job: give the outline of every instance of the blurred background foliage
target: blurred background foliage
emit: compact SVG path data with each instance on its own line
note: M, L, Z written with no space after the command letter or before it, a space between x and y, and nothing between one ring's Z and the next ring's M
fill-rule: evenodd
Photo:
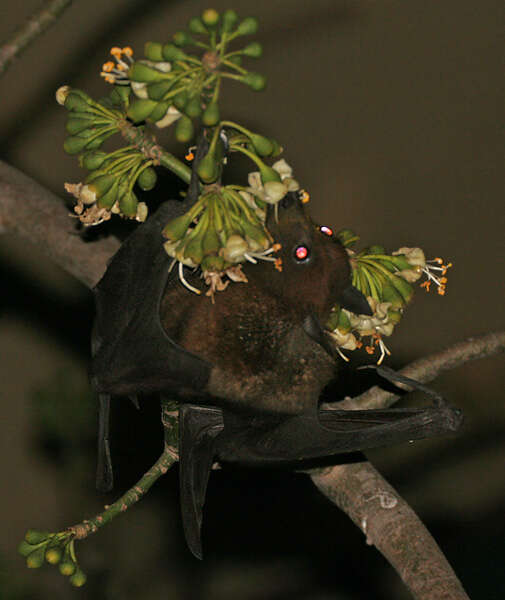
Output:
M499 39L505 13L502 1L313 0L245 1L215 0L215 9L234 8L242 16L253 14L260 18L259 39L266 51L257 68L270 78L266 92L255 95L232 84L225 90L223 112L282 141L296 177L310 191L312 216L323 223L357 230L365 243L382 243L392 250L402 245L421 245L430 256L440 255L453 262L446 298L419 295L392 339L390 366L396 367L468 336L503 327L503 121L502 50ZM193 599L400 600L408 597L395 573L345 516L322 498L304 475L240 469L212 473L203 529L205 561L196 562L185 547L179 518L177 469L167 474L138 506L78 546L80 562L90 577L85 587L76 591L51 567L29 572L15 549L28 526L58 530L96 512L114 496L101 497L94 490L96 404L88 385L89 336L93 313L91 293L56 267L26 241L0 236L0 377L2 382L1 473L0 597L7 600L70 599ZM473 600L505 598L505 463L505 373L502 356L473 363L437 379L436 388L464 410L468 420L460 437L429 441L368 453L372 461L414 507L436 537ZM78 181L82 174L73 158L62 153L65 113L54 101L54 89L66 82L100 97L105 89L98 73L111 45L130 45L139 53L146 39L162 41L209 5L200 1L90 0L72 5L60 21L17 60L1 81L0 156L62 196L63 181ZM137 480L161 452L161 436L156 399L146 398L138 412L127 402L114 403L112 443L118 493ZM2 1L1 40L39 6L39 0ZM327 391L330 397L356 388L351 370Z

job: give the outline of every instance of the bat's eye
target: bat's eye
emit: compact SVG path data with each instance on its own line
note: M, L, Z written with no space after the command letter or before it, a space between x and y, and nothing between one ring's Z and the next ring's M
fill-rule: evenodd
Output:
M294 257L297 262L303 262L307 260L309 258L310 254L308 247L304 245L299 245L295 247L294 253Z
M319 228L321 232L330 237L333 236L333 230L329 227L324 225Z

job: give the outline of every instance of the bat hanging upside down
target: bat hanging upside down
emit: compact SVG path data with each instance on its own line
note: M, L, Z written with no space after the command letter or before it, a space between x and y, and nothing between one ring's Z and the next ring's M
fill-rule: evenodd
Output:
M189 210L188 200L166 202L123 243L95 290L97 310L93 339L92 382L100 397L102 410L100 440L101 488L111 488L112 480L106 433L110 395L128 396L156 392L180 401L180 478L183 524L188 545L195 556L202 558L200 535L202 512L210 469L215 461L258 465L283 465L300 468L304 461L432 436L457 430L462 420L461 412L440 401L429 408L344 411L317 409L321 391L336 374L332 343L323 328L335 303L357 314L372 314L366 299L351 283L348 254L336 238L311 222L296 192L290 193L280 202L277 219L270 215L266 224L275 241L281 243L282 272L274 269L271 262L242 265L249 283L234 283L211 299L205 295L206 287L198 272L186 274L187 281L204 292L198 296L180 284L176 271L168 272L172 259L163 251L161 231L167 222Z

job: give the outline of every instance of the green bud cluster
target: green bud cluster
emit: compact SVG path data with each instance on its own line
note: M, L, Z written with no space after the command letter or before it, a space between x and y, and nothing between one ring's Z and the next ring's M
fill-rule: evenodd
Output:
M67 153L72 155L100 148L105 140L119 131L118 124L123 116L121 112L113 107L112 101L108 107L103 103L95 101L83 91L65 86L58 90L56 95L59 103L63 104L69 112L66 127L68 135L64 143L64 148Z
M136 183L144 192L153 189L157 180L157 176L153 166L153 161L146 159L143 153L133 147L125 147L110 153L99 151L90 151L83 154L79 157L80 165L90 171L83 185L79 185L70 190L77 197L77 204L74 209L84 224L95 224L92 220L96 214L101 221L110 218L110 214L114 213L126 218L144 221L147 216L147 207L144 202L139 202L133 188Z
M203 271L220 272L246 259L246 254L251 258L266 251L270 247L272 240L261 219L238 191L232 185L204 192L190 210L185 214L169 222L162 232L167 241L164 246L168 254L183 264L192 267L200 266Z
M388 255L384 247L377 245L370 246L356 253L350 249L360 238L349 229L338 232L337 237L348 251L352 268L352 284L366 296L373 311L372 316L354 314L338 305L333 308L326 327L332 334L338 347L353 350L363 345L358 339L370 336L370 343L364 347L369 353L373 353L377 345L381 351L380 362L388 351L381 338L392 334L394 327L401 319L404 309L413 297L414 289L411 284L425 274L439 286L439 293L444 295L446 277L435 277L431 271L435 269L444 272L452 265L427 267L422 249L416 248L402 248ZM441 259L436 259L436 264L442 264ZM430 288L424 282L423 287Z
M204 127L214 127L220 122L220 114L218 101L221 79L228 78L240 81L258 92L264 88L266 81L263 75L249 71L241 66L241 57L258 58L262 55L262 46L257 42L251 42L241 49L228 51L228 44L240 36L256 33L258 26L257 18L249 17L240 21L235 11L229 9L220 15L215 9L205 9L200 17L190 19L187 30L177 31L168 43L148 42L144 49L145 59L134 61L130 59L128 70L118 71L109 66L103 74L108 82L125 84L129 82L134 96L128 107L127 115L135 124L147 120L163 128L178 120L175 132L176 140L186 143L194 137L194 119L200 119ZM193 47L197 52L192 51L187 47Z
M68 576L71 584L77 587L83 586L86 581L86 576L79 566L77 562L74 545L75 541L71 532L67 531L56 533L52 533L30 529L25 535L25 537L19 545L18 550L21 555L25 557L28 568L39 568L46 562L53 565L57 565L61 574Z

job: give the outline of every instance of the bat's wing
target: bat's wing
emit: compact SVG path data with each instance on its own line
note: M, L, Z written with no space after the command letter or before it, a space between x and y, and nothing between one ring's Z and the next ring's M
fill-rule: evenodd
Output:
M163 249L162 229L169 220L187 211L187 203L169 201L162 205L148 221L140 226L127 238L113 258L105 274L94 290L96 306L96 316L92 336L92 354L91 381L100 398L97 487L101 492L112 489L112 470L108 440L109 403L111 395L127 395L134 398L138 392L153 392L186 387L197 390L203 389L209 377L211 365L174 343L162 328L159 315L159 305L166 286L176 284L175 276L169 273L171 259Z
M255 466L290 466L300 468L304 461L325 458L340 454L375 448L456 431L462 422L461 411L444 403L440 405L421 409L347 410L322 410L315 414L290 417L268 416L259 417L242 416L215 408L190 405L183 405L180 410L180 473L181 503L184 531L189 548L196 557L202 558L200 533L202 520L202 511L209 474L213 461L233 462Z
M160 322L159 309L161 298L170 277L176 277L168 273L171 259L163 249L161 230L167 222L185 211L177 201L169 201L161 206L153 216L130 235L117 252L103 277L95 288L96 316L93 337L92 382L99 393L123 395L134 395L139 392L153 392L186 386L195 389L201 389L206 385L210 370L210 365L173 342L165 332Z

